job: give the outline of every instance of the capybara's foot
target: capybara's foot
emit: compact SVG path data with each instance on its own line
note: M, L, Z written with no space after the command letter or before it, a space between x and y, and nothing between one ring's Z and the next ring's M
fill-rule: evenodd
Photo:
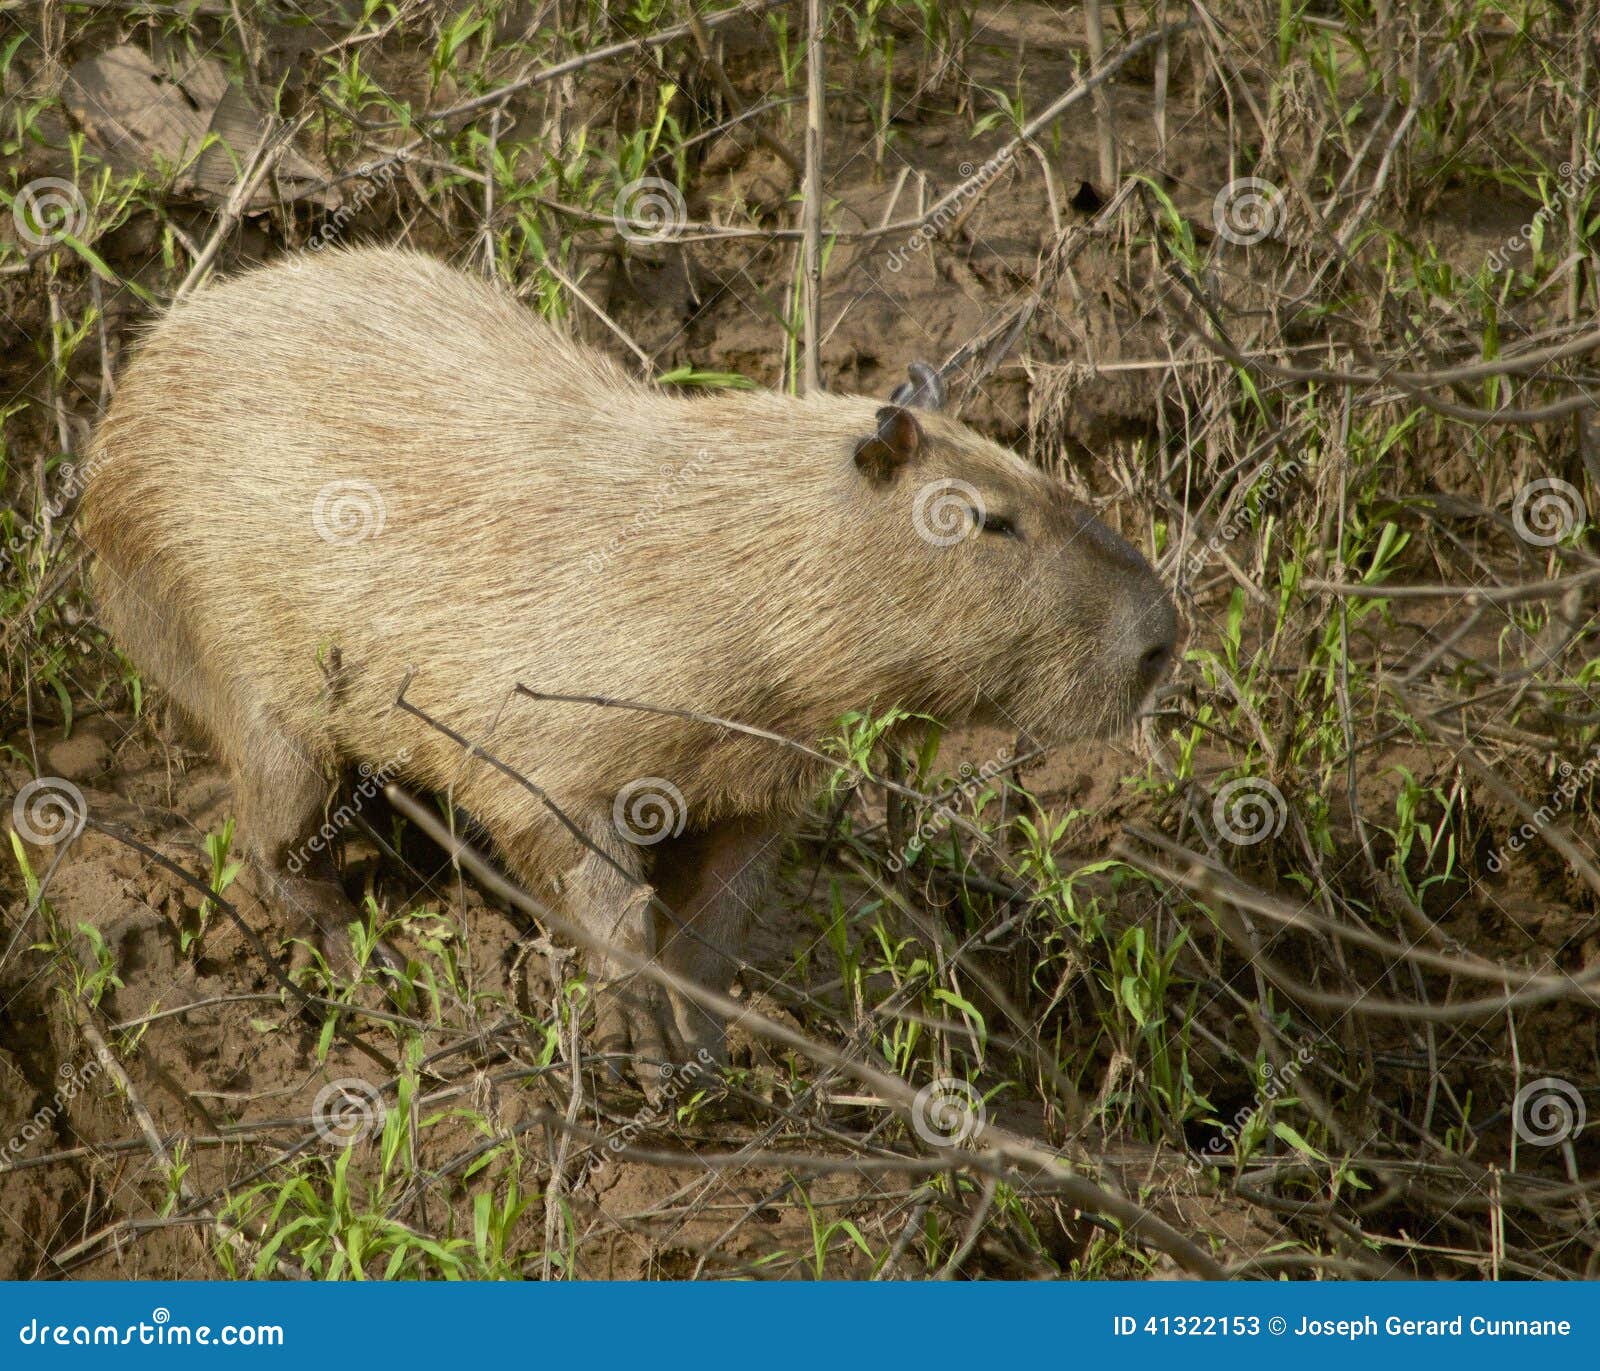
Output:
M637 975L624 974L614 979L599 981L596 991L595 1051L603 1055L612 1078L620 1078L626 1065L646 1097L653 1102L660 1096L661 1084L691 1057L678 1032L672 1007L663 988Z
M360 919L357 910L336 881L279 874L272 879L272 894L291 932L291 971L298 982L309 970L322 974L336 986L356 984L373 970L360 959L349 929Z

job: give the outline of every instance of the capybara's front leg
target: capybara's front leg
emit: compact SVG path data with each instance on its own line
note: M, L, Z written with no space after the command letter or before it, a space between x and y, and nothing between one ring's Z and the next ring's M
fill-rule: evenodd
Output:
M662 844L652 874L660 900L656 915L657 936L663 963L682 978L726 994L743 963L750 925L775 869L785 839L785 829L767 819L733 819ZM722 1016L681 995L675 1005L679 1030L687 1048L697 1055L703 1051L719 1062L725 1059L725 1026Z
M640 1086L650 1093L664 1075L686 1058L669 992L638 969L640 962L660 966L652 905L655 893L644 877L637 849L619 842L607 824L600 839L561 880L562 905L591 939L588 961L596 1006L596 1045L602 1053L627 1055Z

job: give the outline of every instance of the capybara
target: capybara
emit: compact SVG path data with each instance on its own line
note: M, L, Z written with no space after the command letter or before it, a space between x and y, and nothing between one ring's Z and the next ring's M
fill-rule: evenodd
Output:
M326 842L325 810L341 776L356 766L446 795L483 826L508 870L592 935L724 991L738 968L749 918L789 820L817 790L822 770L801 751L680 714L534 699L515 690L600 697L737 721L815 746L847 711L897 706L950 723L986 720L1047 740L1124 728L1168 667L1175 636L1173 605L1145 560L1036 467L931 408L940 388L926 367L890 402L820 393L799 398L758 390L682 395L635 380L601 353L565 338L498 287L418 253L371 248L317 253L211 285L169 311L139 348L96 435L84 516L102 621L135 664L196 722L233 777L241 838L277 900L324 930L352 917ZM591 961L606 1046L619 1038L638 1064L721 1047L722 1026L682 997L645 982L599 952ZM548 800L395 703L408 673L407 700L529 780Z

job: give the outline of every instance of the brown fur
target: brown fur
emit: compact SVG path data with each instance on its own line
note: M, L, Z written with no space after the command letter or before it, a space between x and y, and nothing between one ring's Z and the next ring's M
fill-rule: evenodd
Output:
M559 883L576 917L689 975L725 986L738 960L747 911L786 817L813 793L817 772L792 750L681 719L511 696L511 687L637 700L734 718L814 743L848 710L897 704L953 722L980 717L1053 736L1123 725L1146 694L1172 636L1172 608L1146 563L1038 470L948 418L922 412L857 462L856 453L878 428L880 401L753 392L682 398L632 380L602 355L564 339L498 289L418 254L374 249L325 254L252 272L202 291L158 323L129 368L96 439L85 516L103 619L127 652L199 724L236 779L242 835L285 899L335 919L341 902L326 868L300 881L285 860L321 822L331 777L362 762L450 795L485 825L515 875L545 893ZM408 669L411 700L528 775L625 871L655 881L696 936L659 926L638 887L574 841L532 794L392 704ZM919 489L944 477L970 483L990 513L1013 518L1022 538L980 534L940 547L919 536L912 515ZM611 820L618 791L645 776L668 779L686 801L687 832L650 848L622 841ZM382 500L382 533L348 542L318 535L317 494L335 481L368 482ZM714 1041L717 1031L684 1006L653 1003L628 1023L636 1050Z

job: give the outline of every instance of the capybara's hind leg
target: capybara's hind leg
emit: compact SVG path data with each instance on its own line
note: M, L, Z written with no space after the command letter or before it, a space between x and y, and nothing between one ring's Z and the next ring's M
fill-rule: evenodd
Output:
M356 913L337 880L332 854L319 838L322 810L331 789L308 748L275 724L267 710L242 692L238 680L220 681L184 626L183 595L168 593L139 574L127 575L102 556L95 566L96 599L102 618L121 644L201 732L232 776L241 843L262 881L264 897L288 913L319 946L335 973L347 978L357 971L345 929Z
M322 815L332 787L306 751L275 729L259 725L245 733L255 744L247 751L248 765L232 765L240 836L272 903L284 910L322 952L335 976L352 980L361 974L350 946L347 927L358 914L339 882L332 850L322 836Z

